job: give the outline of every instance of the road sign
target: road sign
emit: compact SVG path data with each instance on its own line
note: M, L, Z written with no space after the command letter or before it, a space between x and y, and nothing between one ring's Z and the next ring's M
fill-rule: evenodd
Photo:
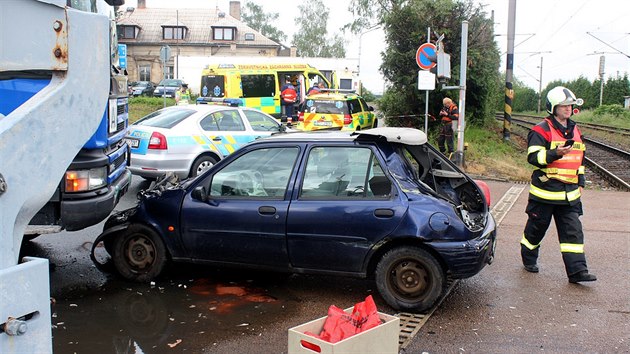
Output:
M434 90L435 88L435 81L436 83L435 75L429 71L423 70L419 70L418 73L418 89L421 90Z
M429 56L436 56L436 46L431 43L423 43L418 49L416 53L416 63L421 69L428 70L435 66L437 64L429 60Z
M127 68L127 45L125 44L119 44L118 46L119 66L122 70Z
M160 59L162 62L166 62L170 60L171 56L171 50L169 46L167 45L163 46L162 46L160 50Z

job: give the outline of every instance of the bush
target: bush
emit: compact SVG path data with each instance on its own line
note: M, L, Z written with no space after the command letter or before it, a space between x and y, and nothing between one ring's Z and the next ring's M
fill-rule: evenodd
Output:
M625 117L630 118L630 112L622 107L624 106L616 104L610 105L602 105L598 107L594 110L593 114L597 116L611 115L615 117Z

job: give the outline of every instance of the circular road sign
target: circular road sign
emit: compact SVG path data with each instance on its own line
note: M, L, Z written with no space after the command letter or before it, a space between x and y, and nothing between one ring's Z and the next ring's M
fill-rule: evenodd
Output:
M428 70L434 67L436 63L429 60L429 56L436 56L436 46L432 43L423 43L418 49L416 53L416 63L421 69Z

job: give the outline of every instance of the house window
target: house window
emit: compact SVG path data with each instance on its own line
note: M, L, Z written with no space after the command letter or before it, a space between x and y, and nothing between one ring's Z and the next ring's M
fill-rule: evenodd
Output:
M151 66L146 64L144 65L139 65L139 81L151 81Z
M234 36L235 28L214 27L216 28L213 28L213 39L216 40L224 40L229 41L234 40Z
M174 66L166 66L165 69L164 75L164 79L173 79L174 77Z
M184 39L185 35L185 28L183 27L175 27L163 26L163 39L167 40L172 39Z
M123 39L135 39L135 26L131 26L121 25L117 27L118 38Z
M255 40L255 36L254 33L245 33L244 38L247 41L253 41Z

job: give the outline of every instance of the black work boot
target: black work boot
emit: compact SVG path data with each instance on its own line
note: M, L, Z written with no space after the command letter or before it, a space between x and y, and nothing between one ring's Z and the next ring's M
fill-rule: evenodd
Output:
M524 264L524 267L526 271L533 273L538 273L539 271L539 269L537 265L535 264L530 265L526 264Z
M587 282L592 281L596 281L597 277L593 274L589 274L587 270L586 270L570 275L569 276L569 282L572 283Z

